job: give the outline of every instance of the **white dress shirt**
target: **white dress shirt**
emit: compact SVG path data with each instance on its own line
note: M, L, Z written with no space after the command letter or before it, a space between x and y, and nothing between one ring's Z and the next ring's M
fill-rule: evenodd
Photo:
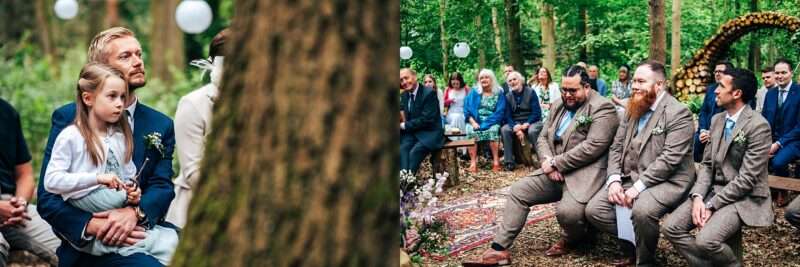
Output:
M52 154L45 173L44 186L48 192L61 195L64 200L81 198L102 185L97 183L97 175L105 173L106 165L106 159L101 160L100 166L96 166L92 161L83 137L76 126L72 124L67 127L58 135L52 149ZM99 138L104 153L101 155L109 155L109 150L113 150L122 166L123 177L118 177L122 180L133 178L136 174L136 167L132 160L124 163L125 147L124 135L118 130L109 129L108 136Z

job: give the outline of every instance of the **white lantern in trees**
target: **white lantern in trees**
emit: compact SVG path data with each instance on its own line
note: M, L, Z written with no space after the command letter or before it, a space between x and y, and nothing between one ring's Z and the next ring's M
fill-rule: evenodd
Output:
M77 15L78 11L78 4L76 0L57 0L54 6L54 11L57 17L61 19L68 20L73 18Z
M199 0L185 0L179 4L175 12L176 22L180 29L186 33L193 34L201 33L207 29L211 23L213 17L211 8L205 1Z
M410 47L406 46L402 46L401 48L400 46L400 58L406 60L412 57L413 53L412 49Z
M460 58L464 58L468 56L470 51L470 48L468 44L464 42L460 42L455 44L453 50L455 55Z

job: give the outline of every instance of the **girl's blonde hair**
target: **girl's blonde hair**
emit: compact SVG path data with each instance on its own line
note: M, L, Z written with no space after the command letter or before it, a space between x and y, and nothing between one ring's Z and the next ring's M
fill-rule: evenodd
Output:
M88 124L90 108L83 102L82 95L84 92L94 95L98 94L103 87L106 80L110 77L116 77L122 80L125 85L125 95L128 94L128 85L120 71L110 66L100 63L89 63L82 68L76 88L77 89L76 104L76 115L74 123L85 141L86 147L92 161L96 166L100 166L105 157L100 141ZM124 136L125 149L124 162L128 162L132 159L133 144L132 131L128 121L128 115L124 113L119 120L112 125L121 130Z

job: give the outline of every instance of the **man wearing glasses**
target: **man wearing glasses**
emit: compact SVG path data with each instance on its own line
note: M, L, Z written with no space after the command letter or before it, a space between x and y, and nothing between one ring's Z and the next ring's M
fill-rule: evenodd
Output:
M711 119L714 115L724 110L716 105L715 97L716 99L715 92L724 71L733 68L731 63L725 60L717 62L714 68L714 83L709 84L706 88L704 100L699 114L698 123L698 128L694 135L694 144L693 157L695 162L701 162L703 157L703 152L706 145L710 139L709 130Z
M563 75L561 87L561 99L555 101L551 107L549 116L538 139L537 150L542 161L542 168L535 171L529 176L523 177L512 185L507 199L502 222L491 245L476 262L464 263L463 266L486 266L507 265L511 263L511 257L508 250L525 224L531 206L545 203L558 202L556 217L562 230L561 239L546 251L544 255L554 257L568 253L571 247L588 236L588 222L585 215L585 208L588 201L602 186L605 179L608 151L619 123L615 107L610 101L590 88L588 73L581 66L572 66Z
M659 219L686 199L687 193L695 178L695 170L691 152L693 127L692 114L687 107L667 92L665 70L663 65L655 61L646 61L637 68L633 76L632 95L627 105L625 117L621 122L609 153L606 187L602 189L591 199L586 207L586 217L597 229L617 235L616 206L631 208L631 218L635 240L635 264L639 266L651 266L656 264L656 252L659 235ZM616 266L625 266L634 264L634 248L627 242L621 242L623 258L612 264Z

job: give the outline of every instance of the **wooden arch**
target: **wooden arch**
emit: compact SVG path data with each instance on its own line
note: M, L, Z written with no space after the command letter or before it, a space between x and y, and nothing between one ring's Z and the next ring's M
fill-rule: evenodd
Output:
M800 18L775 12L754 12L731 20L722 25L713 38L706 40L704 47L695 53L691 60L678 69L672 80L672 92L676 98L687 101L690 95L704 93L706 85L713 79L713 63L725 58L732 44L748 33L761 29L772 28L782 28L794 33L800 30Z

